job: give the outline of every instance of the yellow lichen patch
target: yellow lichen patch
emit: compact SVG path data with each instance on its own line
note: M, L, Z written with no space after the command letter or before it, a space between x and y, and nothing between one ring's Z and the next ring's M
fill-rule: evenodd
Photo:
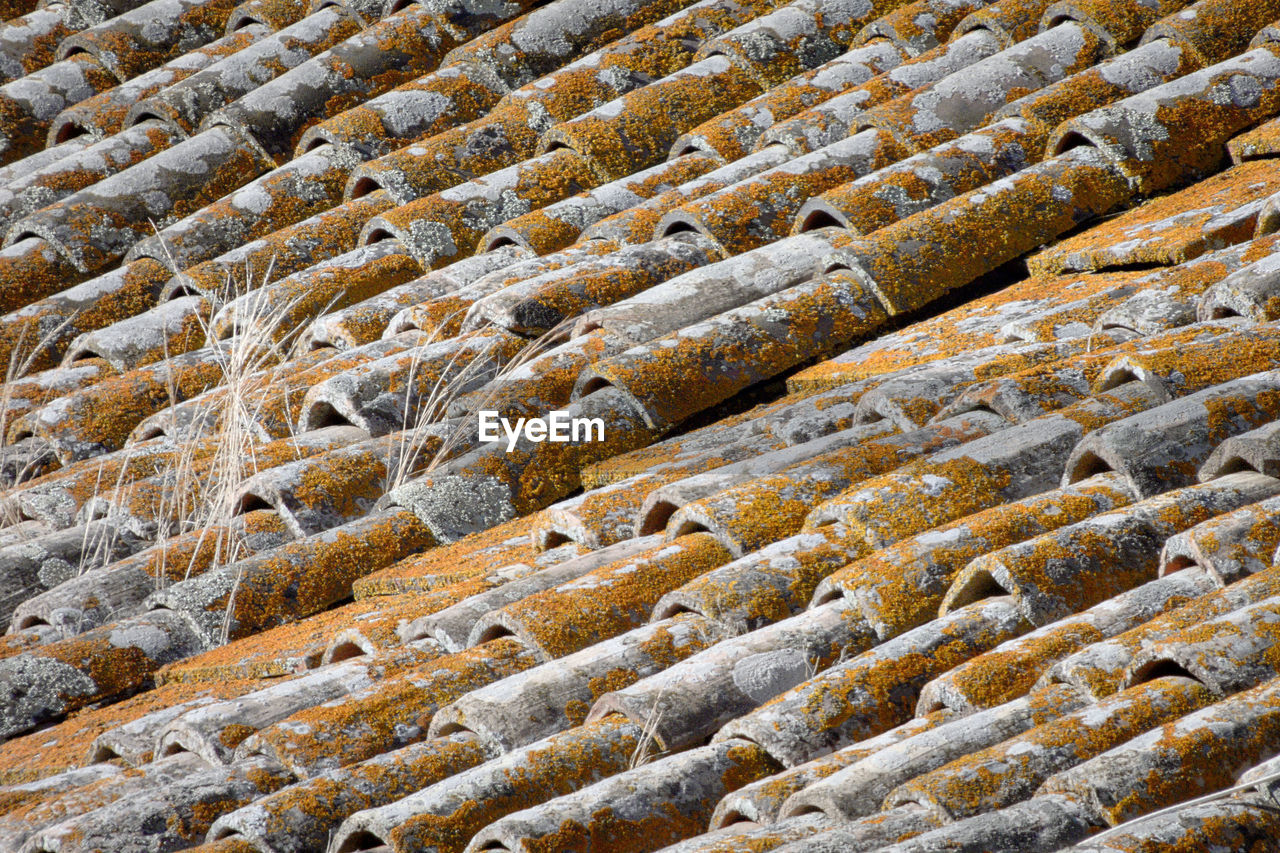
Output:
M1002 503L1013 477L1005 470L990 471L966 457L961 456L946 462L915 463L893 473L874 478L851 488L847 496L839 496L813 510L809 518L835 514L872 548L883 548L909 536Z
M1072 682L1084 684L1094 696L1106 696L1120 689L1124 683L1127 667L1137 653L1153 642L1209 622L1238 608L1275 594L1280 588L1280 570L1270 568L1242 580L1224 590L1214 591L1161 614L1106 641L1106 656L1091 656L1083 663L1078 662L1065 674Z
M976 584L987 578L998 578L1031 622L1041 625L1105 600L1156 577L1161 539L1144 519L1136 515L1112 523L1072 525L1005 548L976 559L960 572L939 611L947 612L967 602Z
M646 421L657 428L671 425L730 397L747 387L876 331L886 318L870 296L845 280L841 273L785 291L768 302L757 303L740 313L730 312L689 331L674 332L660 340L595 364L594 373L623 389L644 406Z
M818 194L898 161L906 154L889 135L874 132L868 135L863 156L833 157L826 161L807 164L804 170L786 167L769 171L697 200L688 202L676 210L686 221L698 223L702 231L716 240L732 255L757 248L786 235L791 229L793 217L805 201Z
M36 433L55 442L64 464L75 458L71 448L88 445L112 451L121 448L131 432L144 418L176 402L180 402L219 385L223 380L222 370L215 361L167 360L158 364L136 369L98 383L92 387L67 398L69 405L55 422L36 421Z
M726 489L708 498L691 503L683 512L691 518L700 519L708 528L724 535L745 553L800 531L808 514L822 501L851 488L857 483L893 470L915 459L985 434L984 428L940 427L925 435L914 434L905 440L893 435L830 452L792 466L778 473Z
M163 473L184 451L190 459L198 461L211 455L215 448L214 443L194 439L182 449L162 441L135 445L133 452L120 453L104 458L84 459L65 466L54 472L22 483L16 494L49 486L64 490L78 507L103 491L103 485L120 483L124 485Z
M415 125L419 138L429 138L458 124L474 120L492 108L498 99L492 84L471 80L467 73L436 74L400 85L396 91L408 94L427 93L449 104L434 121L424 126ZM368 104L355 106L319 123L302 138L298 149L307 147L308 140L331 140L376 150L400 147L412 141L388 127L382 111Z
M384 193L375 193L326 209L313 210L300 205L295 212L302 220L264 232L260 238L244 245L230 262L217 258L192 266L183 272L184 280L205 293L224 294L228 281L243 282L246 289L251 289L297 272L329 258L335 257L354 248L361 229L368 219L390 209L394 202ZM282 219L293 218L287 205L279 214Z
M1153 759L1147 767L1150 771L1132 780L1134 784L1117 786L1120 797L1113 802L1108 792L1092 798L1106 820L1114 825L1161 807L1226 787L1234 783L1240 768L1248 766L1274 751L1275 727L1274 701L1262 688L1245 692L1229 702L1246 701L1250 695L1258 697L1257 716L1250 727L1232 726L1229 720L1216 719L1213 706L1193 716L1199 723L1175 719L1212 702L1216 697L1204 687L1186 679L1163 678L1133 688L1116 696L1143 696L1155 692L1161 682L1180 681L1189 697L1180 701L1174 713L1160 715L1165 719L1174 719L1151 730L1144 740ZM1069 772L1057 780L1050 779L1040 791L1044 793L1083 793L1074 783L1083 782L1081 788L1092 787ZM1143 713L1142 701L1133 701L1135 715Z
M769 756L767 752L755 744L748 741L741 741L733 744L728 751L727 756L732 763L720 779L727 792L735 791L747 784L776 773L784 768Z
M371 357L358 351L351 353L336 353L326 348L321 348L290 360L279 371L273 370L255 377L255 381L270 379L251 390L244 405L252 407L256 430L275 439L288 438L294 433L303 409L307 391L324 380L368 362ZM387 356L413 345L406 340L401 348L398 340L396 346L386 348L380 354Z
M539 326L526 331L533 332L552 327L565 319L581 315L595 308L612 304L695 268L707 256L700 254L692 258L669 252L654 257L628 258L622 264L612 257L597 265L588 263L578 264L565 270L564 274L547 280L545 285L528 294L525 302L516 305L521 314L532 313L538 318Z
M582 474L584 487L594 488L615 483L646 473L656 465L679 459L682 454L682 442L689 437L685 436L621 453L583 467ZM777 408L799 402L810 394L804 392L785 396L774 402L755 407L744 413L727 417L717 422L713 428L717 431L724 431L759 418ZM710 466L715 467L715 456L706 450ZM782 448L786 444L779 440L777 447Z
M31 650L42 644L39 635L31 632L10 633L0 639L0 660L18 655Z
M684 599L698 602L698 611L710 618L758 628L795 614L812 595L815 588L823 579L849 562L857 547L843 538L843 528L831 525L806 536L801 545L772 554L766 552L747 556L744 562L736 562L720 571L713 571L685 585L679 592ZM848 622L858 619L850 609Z
M277 768L270 771L259 768L246 774L254 787L234 793L228 791L229 796L213 798L206 795L190 804L186 809L174 809L166 819L166 828L171 835L176 836L190 845L205 837L213 823L221 816L248 804L264 794L270 793L288 783L292 777L287 771Z
M135 566L155 578L159 587L202 574L218 562L225 559L227 545L235 535L231 528L217 526L187 532L118 562L117 567L124 565Z
M224 457L218 455L218 438L193 440L189 445L161 454L154 454L154 465L158 475L137 480L94 478L94 489L100 494L105 490L101 484L115 484L108 498L113 509L140 519L155 520L160 524L169 524L171 519L163 517L175 507L201 507L211 502L210 492L219 486L216 466L225 465ZM322 453L332 447L332 442L300 441L287 438L253 445L244 458L241 476L246 479L262 471ZM170 568L192 566L191 561L169 560ZM260 516L252 521L261 528L269 524ZM207 543L217 543L216 538L206 536ZM198 573L193 566L186 574ZM153 454L140 454L149 458Z
M1237 135L1228 142L1228 149L1233 160L1238 163L1258 158L1268 158L1280 154L1280 119L1274 119Z
M955 713L948 708L917 716L892 730L872 738L868 738L780 773L751 787L751 796L779 810L788 797L816 782L872 756L890 745L934 729L955 719Z
M963 696L965 701L976 708L991 708L1022 696L1032 687L1047 668L1071 652L1104 638L1100 631L1088 623L1073 623L1045 633L1039 633L1024 641L1020 639L1006 647L998 647L960 666L945 676L949 688Z
M849 249L853 259L876 283L878 290L895 314L916 309L1075 226L1081 220L1110 211L1128 200L1134 191L1111 166L1081 158L1073 160L1070 152L881 229ZM975 244L991 247L983 252L970 251Z
M355 580L413 553L422 551L434 545L434 538L423 524L409 511L400 511L365 518L352 523L282 547L265 555L243 573L229 602L214 602L218 607L229 606L230 637L236 638L313 614L352 594L352 584Z
M678 135L705 120L760 93L760 86L748 75L729 62L713 71L675 75L624 95L621 109L608 117L592 113L563 123L544 134L543 143L556 142L566 145L589 159L602 176L609 180L616 180L664 159Z
M806 681L766 703L720 732L720 738L731 732L768 745L770 752L792 766L828 751L887 731L910 720L923 684L943 672L1026 630L1026 623L1016 617L1007 601L995 599L933 626L875 647Z
M361 456L330 454L319 464L305 468L293 489L292 497L303 506L324 508L343 518L354 518L366 513L384 492L383 486L387 475L387 454L382 447ZM435 448L427 448L426 453L430 455Z
M882 636L892 637L933 619L955 576L969 561L982 554L1132 502L1133 495L1113 481L1073 487L1069 492L1055 491L980 511L878 551L832 575L830 583L839 586L857 600L863 613Z
M499 610L505 625L520 625L521 633L552 657L560 657L621 633L642 623L661 596L703 573L729 561L730 555L710 534L699 533L681 537L673 542L657 546L636 556L611 563L561 587L532 595Z
M1280 180L1268 163L1251 161L1194 184L1190 188L1152 200L1119 216L1107 220L1028 259L1028 266L1034 275L1047 275L1067 269L1095 269L1141 263L1180 264L1209 251L1252 239L1261 203L1280 189Z
M860 33L857 40L864 43L869 39L877 36L890 38L900 43L914 45L945 41L959 23L966 17L971 8L967 3L953 7L938 4L910 3L885 13Z
M540 254L555 252L572 244L580 233L579 228L571 222L556 217L543 210L537 210L521 216L502 227L502 235L518 236L520 244ZM480 250L487 248L482 240Z
M229 749L233 749L248 736L256 731L256 727L239 724L232 724L225 727L219 734L219 740L223 746Z
M1171 346L1162 346L1158 349L1137 349L1123 359L1123 367L1131 372L1142 371L1165 382L1180 395L1196 392L1249 373L1275 369L1280 363L1280 340L1268 332L1241 331L1234 333L1225 333L1207 340L1180 341Z
M351 766L337 773L317 776L283 789L263 799L260 804L266 814L265 835L294 831L293 816L299 814L307 816L326 828L337 825L350 814L361 809L381 804L384 798L394 799L405 796L482 763L490 756L478 739L472 736L435 738L428 747L396 753L398 760L372 760Z
M421 597L413 593L395 596L385 596L347 604L237 640L167 666L157 673L157 683L211 682L229 678L267 678L296 673L319 664L321 656L336 634L345 629L358 626L389 645L397 645L394 630L401 620L416 618L420 614L417 604ZM395 624L389 625L383 620L395 620Z
M713 464L699 464L700 459L686 465L673 464L649 477L639 477L633 482L587 495L574 506L566 521L552 511L535 531L535 538L545 543L559 541L559 537L566 534L576 539L576 531L580 530L587 544L593 548L604 547L632 536L635 516L642 506L645 498L651 491L664 485L711 468Z
M31 358L29 372L35 372L55 367L71 338L71 331L106 327L117 321L140 314L153 306L159 286L170 277L170 272L162 265L148 257L131 263L122 269L120 286L86 304L77 305L77 313L71 318L63 316L68 308L63 301L55 299L29 304L20 312L10 315L0 327L0 363L8 364L15 352L20 352L20 360ZM48 322L56 316L58 322L68 323L68 333L54 336L48 346L36 346L48 332Z
M35 649L33 655L58 661L79 671L89 678L94 685L91 697L65 695L61 697L73 710L83 707L93 700L112 697L126 691L145 687L158 665L142 646L127 641L121 642L116 639L113 625L64 639Z
M731 488L686 506L685 515L713 524L708 528L725 536L742 553L747 553L799 531L808 513L816 503L829 493L824 494L821 482L815 478L809 482L796 483L785 474L776 474Z
M568 495L580 486L579 473L584 465L646 444L653 440L656 431L641 427L631 410L606 413L613 418L612 425L605 428L603 440L574 443L530 442L504 453L496 443L475 456L465 470L467 476L505 487L511 496L511 506L518 517L543 509Z
M264 330L273 339L282 340L324 312L340 309L354 304L418 277L423 273L422 267L407 253L393 252L381 256L360 258L360 264L337 263L330 265L320 264L282 279L261 289L245 301L249 313L269 316L270 328ZM253 322L252 318L230 315L224 309L214 330L226 337L234 320L246 324Z
M40 27L30 25L30 40L20 54L19 60L23 74L31 74L55 62L58 45L65 39L76 34L77 28L71 24L62 21L60 17L56 23L46 23ZM20 11L16 9L10 18L19 19L26 23L26 16L34 12L29 3L22 2ZM41 19L37 18L30 23L35 23Z
M420 849L429 843L435 850L459 853L479 829L510 813L542 804L554 796L571 793L599 780L625 770L638 744L637 728L616 716L560 733L522 752L520 760L502 771L498 779L476 793L489 795L465 801L450 814L419 813L390 832L391 842L402 849Z
M673 841L698 834L702 831L702 821L685 816L671 804L663 804L656 812L638 820L628 820L618 817L610 807L603 807L592 813L586 826L575 821L566 822L556 831L535 839L526 839L523 846L531 853L584 853L599 849L627 851L648 849L656 839Z
M0 746L0 784L18 784L43 778L84 764L90 743L103 732L149 713L198 698L231 699L261 687L261 682L227 679L205 684L175 684L163 685L112 704L85 709L52 727L10 740Z
M1090 322L1117 299L1111 293L1150 274L1137 271L1124 271L1093 275L1076 275L1028 279L880 338L853 351L797 372L788 379L788 388L793 392L816 392L994 345L1004 343L999 328L1006 320L1017 321L1027 314L1027 308L1038 308L1037 314L1046 313L1055 306L1070 308L1070 322ZM1051 321L1033 339L1054 340L1057 336L1051 326L1067 321L1061 318ZM1102 304L1091 308L1091 300Z
M392 594L407 589L423 590L447 586L470 577L477 577L506 565L532 561L537 553L531 534L537 519L532 516L524 516L480 532L472 534L452 544L433 548L423 553L408 557L389 567L361 578L353 587L357 598Z
M506 636L451 655L442 656L381 680L369 688L299 712L256 734L256 740L287 765L308 770L346 766L425 737L436 710L469 691L537 665L537 656L517 640Z

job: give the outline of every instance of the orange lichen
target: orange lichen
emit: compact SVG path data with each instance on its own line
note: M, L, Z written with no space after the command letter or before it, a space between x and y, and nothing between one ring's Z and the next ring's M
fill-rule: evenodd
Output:
M662 595L730 559L729 553L709 534L697 533L655 547L636 556L611 563L561 587L529 596L498 611L505 625L519 625L519 632L552 657L563 656L635 627L642 622Z
M533 516L522 516L511 521L465 537L457 542L405 558L389 567L361 578L353 587L358 599L409 590L430 590L480 576L506 565L532 561L537 553L530 534L538 519Z
M436 710L472 690L536 665L539 659L516 639L504 637L457 653L436 658L382 680L366 690L351 693L338 700L307 708L257 733L255 740L287 765L309 771L352 764L425 737Z
M29 782L84 765L88 744L105 731L154 711L202 697L230 699L259 688L260 682L228 679L210 683L191 685L177 684L163 685L111 704L83 710L52 727L11 739L0 746L0 782L7 785Z

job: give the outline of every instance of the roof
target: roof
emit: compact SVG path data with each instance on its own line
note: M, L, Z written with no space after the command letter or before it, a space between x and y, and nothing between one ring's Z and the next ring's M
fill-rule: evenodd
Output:
M0 355L9 366L0 400L0 759L0 847L17 851L608 851L1134 851L1274 848L1280 702L1280 2L1272 0L169 0L0 0Z

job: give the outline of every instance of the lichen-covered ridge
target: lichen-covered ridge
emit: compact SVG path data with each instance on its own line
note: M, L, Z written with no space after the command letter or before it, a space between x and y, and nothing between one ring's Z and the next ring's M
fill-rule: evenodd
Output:
M902 853L1276 849L1280 704L1280 0L0 0L0 515L0 850L255 853L866 851ZM523 429L491 441L480 414L514 424L561 416L601 425L603 433L561 443Z

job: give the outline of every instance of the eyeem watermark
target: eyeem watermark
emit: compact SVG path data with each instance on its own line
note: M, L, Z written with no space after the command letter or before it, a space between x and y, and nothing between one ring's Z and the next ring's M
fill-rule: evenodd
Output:
M479 412L479 440L486 442L502 441L504 435L507 442L507 453L512 451L522 435L530 441L536 443L547 441L560 443L604 441L604 421L600 418L572 418L567 411L553 410L544 418L517 418L514 424L508 419L500 416L497 411L485 410Z

